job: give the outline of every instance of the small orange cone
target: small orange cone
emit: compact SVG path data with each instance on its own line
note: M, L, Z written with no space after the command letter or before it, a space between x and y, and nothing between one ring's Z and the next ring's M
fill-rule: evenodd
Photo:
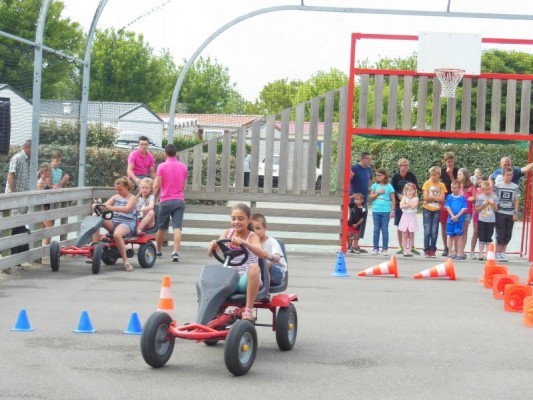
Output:
M524 301L525 297L533 295L533 289L531 286L518 284L510 284L505 286L504 293L504 310L510 312L523 312Z
M162 284L158 306L157 311L161 311L165 312L170 315L173 320L175 320L174 313L174 305L173 298L170 287L171 287L171 279L168 275L163 277Z
M434 278L447 277L452 280L456 279L453 262L451 258L448 258L445 262L434 267L425 270L418 273L413 276L414 279L429 278Z
M526 280L526 285L533 285L533 263L530 267L530 268L527 279Z
M397 262L395 256L391 256L390 260L382 263L377 266L368 268L358 273L358 276L369 276L390 275L394 275L395 278L398 278L398 271Z
M504 291L507 284L519 284L519 277L516 275L501 274L493 275L493 297L497 299L504 299Z
M501 274L508 274L508 268L504 266L496 265L489 266L485 265L484 270L483 283L485 288L490 289L492 289L494 284L494 275Z
M491 266L496 265L495 251L495 247L494 243L491 242L489 245L487 253L487 257L485 265L486 266L490 265Z
M528 296L524 298L523 313L523 317L525 326L532 327L533 327L533 296Z

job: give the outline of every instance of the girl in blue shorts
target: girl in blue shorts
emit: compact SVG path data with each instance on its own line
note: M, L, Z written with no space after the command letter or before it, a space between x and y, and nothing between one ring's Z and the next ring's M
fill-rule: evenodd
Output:
M243 244L248 252L248 259L246 263L235 268L238 270L240 277L236 290L237 292L246 293L246 305L241 317L246 320L254 320L252 308L259 290L262 285L260 269L258 263L258 257L263 258L267 257L266 251L262 247L259 237L251 230L251 210L247 205L240 203L233 207L231 213L231 229L225 230L219 239L231 239L230 245L237 247ZM212 240L208 248L208 255L211 257L218 247L215 240ZM239 256L233 260L239 262Z
M125 270L129 272L134 270L127 258L125 243L123 237L134 234L136 229L137 215L136 207L137 201L137 197L131 194L132 184L128 178L123 177L115 180L115 189L117 194L108 199L103 205L104 207L102 211L113 211L113 218L110 220L105 220L102 226L111 233L112 233L118 250L123 260ZM93 236L93 242L98 244L100 237L100 233L96 232ZM95 204L92 205L94 210Z

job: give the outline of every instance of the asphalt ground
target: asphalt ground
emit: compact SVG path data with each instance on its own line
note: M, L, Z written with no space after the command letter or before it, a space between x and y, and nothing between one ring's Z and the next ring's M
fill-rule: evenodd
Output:
M337 254L289 253L289 292L297 294L298 332L295 348L287 352L279 351L272 328L258 327L259 350L254 365L247 375L236 378L225 368L223 342L211 348L191 341L177 340L173 355L165 367L154 370L142 360L139 336L123 334L132 313L137 312L143 324L156 308L163 275L170 275L178 323L194 321L196 313L196 281L203 265L212 263L204 249L183 247L179 263L171 263L168 247L152 269L141 270L134 258L135 271L127 274L120 265L103 267L100 275L93 275L83 258L62 258L60 270L53 273L48 266L36 265L13 273L0 281L0 399L167 399L181 398L204 399L232 399L238 396L268 397L280 399L334 399L341 398L382 399L485 399L521 398L529 394L533 372L532 329L524 326L521 313L504 312L502 300L497 300L479 282L484 263L470 260L455 263L456 279L414 280L412 275L443 262L442 258L434 259L397 257L400 277L357 277L359 271L387 261L391 257L364 255L346 255L345 262L348 277L331 277L339 261ZM525 279L530 265L525 258L510 255L509 271ZM33 332L11 332L21 308L26 309ZM96 333L75 334L83 310L87 311ZM270 322L270 311L259 310L259 322Z

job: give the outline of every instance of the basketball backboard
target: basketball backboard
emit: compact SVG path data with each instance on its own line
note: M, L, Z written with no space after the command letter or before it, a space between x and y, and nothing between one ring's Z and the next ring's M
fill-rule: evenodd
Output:
M418 49L418 62L417 66L418 72L429 73L434 73L435 69L446 68L460 69L464 70L466 75L479 75L481 70L481 48L482 38L480 34L460 33L434 32L422 32L419 34Z

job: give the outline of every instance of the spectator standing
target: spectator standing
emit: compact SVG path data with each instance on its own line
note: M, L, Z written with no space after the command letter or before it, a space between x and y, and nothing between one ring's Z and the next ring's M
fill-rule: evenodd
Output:
M489 178L494 187L499 183L503 181L503 172L506 167L511 168L513 173L511 182L518 185L521 177L525 175L533 169L533 162L523 167L512 166L512 161L510 157L506 156L501 158L500 163L500 167L495 170L490 176Z
M398 165L399 171L392 176L391 183L395 191L396 199L396 205L394 219L394 225L398 227L404 210L400 209L400 205L403 195L404 188L407 183L413 183L418 191L419 186L415 175L409 171L410 165L409 161L405 158L400 158L398 161ZM403 254L404 250L402 245L403 241L403 232L399 229L397 229L398 241L399 246L398 247L397 254ZM419 253L413 246L412 253L419 255Z
M382 255L387 255L388 250L389 232L388 230L389 220L394 217L395 203L396 198L393 187L389 182L389 176L387 172L384 168L378 168L376 171L376 182L371 186L370 190L369 199L373 202L372 213L374 226L373 239L373 249L372 254L377 255L379 251L379 237L381 232L382 238Z
M465 197L461 193L461 184L457 181L453 181L451 185L451 193L447 195L444 206L448 214L446 226L446 231L448 238L448 248L456 254L450 257L454 260L463 260L463 255L461 247L464 223L464 215L467 210L467 202Z
M446 193L451 193L451 183L457 179L458 168L455 165L455 156L453 152L446 152L443 158L443 162L445 165L441 170L441 182L445 185L446 189ZM440 216L441 232L444 249L441 256L447 257L449 253L448 243L447 239L446 226L448 218L448 213L444 206L441 210Z
M480 168L475 168L474 173L475 174L471 176L471 182L478 188L479 188L483 180L483 176L482 171Z
M495 223L496 233L496 248L495 255L496 261L507 262L506 254L505 254L507 246L511 239L514 222L518 219L519 205L519 186L512 182L514 172L512 167L504 167L503 172L503 181L496 184L495 188L499 203L496 213Z
M458 172L458 177L457 179L461 186L461 194L466 198L467 202L467 210L464 214L464 222L462 240L460 244L460 253L462 258L466 260L466 255L464 252L466 245L468 237L468 232L470 224L473 218L473 207L476 200L476 195L477 193L475 185L471 182L470 178L470 174L467 168L460 168Z
M139 136L139 148L131 152L128 158L127 177L138 187L142 179L146 177L155 178L155 159L148 149L149 143L149 139L145 136Z
M402 246L404 250L404 256L408 257L412 257L412 250L414 246L414 233L418 230L418 226L416 217L419 201L415 184L409 182L404 186L403 194L400 206L404 212L398 226L398 230L403 233L402 242Z
M56 189L65 187L69 184L70 177L68 173L64 173L62 169L60 168L62 164L62 155L59 151L55 151L57 152L52 153L51 160L51 178L52 188Z
M493 189L491 184L488 180L481 183L481 189L482 193L477 196L475 205L475 209L479 215L478 229L479 237L479 255L478 259L481 261L486 261L486 252L492 240L495 224L495 212L498 208L499 198L493 193Z
M445 199L446 191L445 185L440 180L441 170L438 166L434 166L429 169L429 180L424 183L422 188L423 192L423 207L422 212L423 216L424 238L424 249L425 257L435 258L438 235L438 229L442 205Z
M244 179L244 187L248 187L249 186L250 172L250 166L251 156L248 152L245 156L243 165Z
M371 167L372 158L371 154L367 152L363 152L358 163L354 164L351 168L350 191L350 197L355 193L361 193L364 198L363 207L368 209L368 204L369 188L373 175ZM366 218L360 226L359 231L360 231L359 236L360 239L364 238L364 234L366 225ZM361 248L361 253L367 252L362 249Z
M172 261L179 262L179 252L181 240L181 234L185 204L184 190L187 179L187 166L176 159L176 147L172 144L168 144L165 148L165 161L158 166L153 188L153 194L160 192L160 203L157 221L157 229L156 237L157 257L162 257L162 247L164 239L169 227L170 219L172 219L173 235L173 252L171 256Z
M30 168L31 146L31 140L27 140L22 146L21 151L13 156L10 161L9 166L6 183L5 193L25 192L30 190ZM18 215L27 213L28 209L27 207L22 207L12 210L12 215ZM13 232L18 229L14 227Z

